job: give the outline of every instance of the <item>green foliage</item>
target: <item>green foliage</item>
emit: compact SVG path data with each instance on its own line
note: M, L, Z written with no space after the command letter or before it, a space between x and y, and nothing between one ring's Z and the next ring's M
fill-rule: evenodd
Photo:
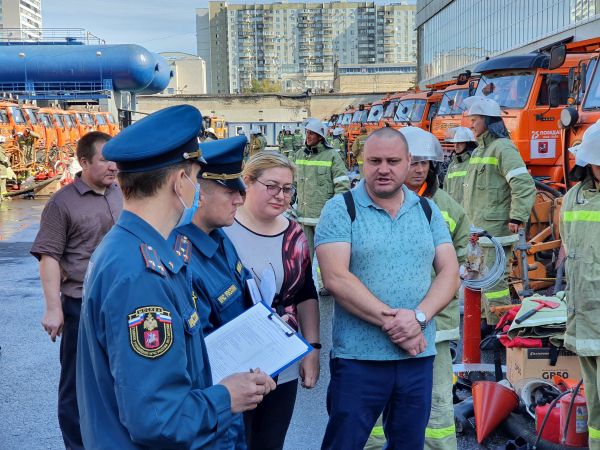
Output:
M252 79L250 87L245 89L243 93L277 93L281 92L281 88L280 84L274 81L267 79L260 80Z

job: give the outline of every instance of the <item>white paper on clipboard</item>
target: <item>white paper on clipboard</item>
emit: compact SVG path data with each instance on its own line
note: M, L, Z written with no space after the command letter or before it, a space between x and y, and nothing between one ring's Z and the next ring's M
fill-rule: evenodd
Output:
M250 278L246 280L246 281L249 291L253 304L256 304L262 302L263 300L261 292L255 280Z
M205 338L206 345L211 367L213 384L216 384L224 378L234 373L247 372L251 369L259 368L264 372L274 376L312 350L311 346L263 302L255 305Z

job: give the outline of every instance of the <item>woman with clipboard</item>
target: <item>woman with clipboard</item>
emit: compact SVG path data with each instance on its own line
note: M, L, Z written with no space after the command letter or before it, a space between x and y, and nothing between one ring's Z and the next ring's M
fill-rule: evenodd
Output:
M317 350L321 348L319 341L319 310L315 285L313 280L307 240L300 226L282 215L287 209L295 192L294 184L295 166L284 155L263 152L252 157L243 168L243 180L246 185L246 197L244 205L238 208L234 224L224 230L233 243L245 267L252 271L262 293L274 292L272 307L292 328L300 331L306 340ZM245 424L249 450L269 450L282 449L293 412L297 390L297 380L299 376L304 388L314 388L319 376L319 351L312 351L298 364L294 364L280 373L277 379L277 388L250 414L245 414Z

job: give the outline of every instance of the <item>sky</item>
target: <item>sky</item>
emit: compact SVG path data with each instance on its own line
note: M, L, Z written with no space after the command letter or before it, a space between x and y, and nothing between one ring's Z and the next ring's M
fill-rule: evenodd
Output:
M44 28L82 28L111 44L133 43L141 45L153 52L177 51L196 54L196 41L195 8L207 8L209 0L46 0L42 0L42 19ZM375 2L380 4L393 2L384 0ZM231 1L227 3L252 3L240 1ZM264 2L257 1L253 3L273 3L273 1Z

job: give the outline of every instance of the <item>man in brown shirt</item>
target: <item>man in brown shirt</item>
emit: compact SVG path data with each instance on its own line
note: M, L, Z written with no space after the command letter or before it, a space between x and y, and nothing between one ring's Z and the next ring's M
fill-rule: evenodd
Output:
M116 221L122 209L122 193L115 181L117 170L115 163L104 159L102 149L111 136L101 132L90 132L81 138L77 146L77 157L82 169L73 182L54 194L47 203L42 213L39 231L30 252L39 260L40 277L44 293L46 308L42 321L42 326L53 342L62 335L60 350L61 373L59 383L58 418L66 449L84 449L79 426L79 416L76 393L76 356L83 281L91 255L104 236Z

